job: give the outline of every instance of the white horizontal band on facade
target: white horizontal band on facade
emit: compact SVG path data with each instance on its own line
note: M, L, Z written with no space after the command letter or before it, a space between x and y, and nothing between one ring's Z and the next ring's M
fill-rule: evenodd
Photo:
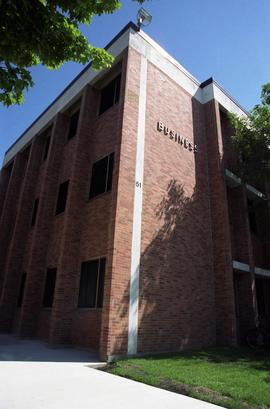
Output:
M250 266L248 264L233 260L233 269L246 272L250 272Z
M266 277L270 278L270 270L265 269L261 268L255 267L255 275Z
M233 260L233 269L240 271L246 272L250 272L250 267L248 264ZM256 266L254 271L256 275L270 278L270 270L265 269L257 267Z
M225 169L225 173L226 181L227 185L232 188L240 186L242 182L241 178L234 174L234 173L227 169ZM248 192L249 196L254 198L255 199L260 199L265 200L266 198L264 194L254 187L249 184L246 184L247 194Z

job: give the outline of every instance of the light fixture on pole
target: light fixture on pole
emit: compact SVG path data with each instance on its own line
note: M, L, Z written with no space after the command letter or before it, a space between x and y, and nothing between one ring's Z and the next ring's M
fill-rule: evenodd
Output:
M152 19L152 17L144 8L140 8L137 14L137 25L139 29L143 26L147 26L151 23Z

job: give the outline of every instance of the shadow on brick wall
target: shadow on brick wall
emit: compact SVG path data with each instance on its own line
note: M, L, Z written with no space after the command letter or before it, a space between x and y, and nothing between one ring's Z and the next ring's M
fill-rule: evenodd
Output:
M205 284L205 278L209 273L209 257L204 257L210 244L205 240L198 241L198 237L203 237L205 220L200 213L201 205L195 189L191 197L185 194L184 185L172 178L167 187L167 191L160 203L153 211L161 227L154 235L150 243L142 254L140 268L140 278L138 352L156 352L177 351L186 348L197 348L214 343L215 335L215 321L213 315L214 310L213 306L214 302L212 288ZM129 286L127 287L118 311L118 317L124 321L128 318ZM126 354L127 348L127 337L125 333L117 339L113 348L116 355ZM193 239L196 244L192 246Z

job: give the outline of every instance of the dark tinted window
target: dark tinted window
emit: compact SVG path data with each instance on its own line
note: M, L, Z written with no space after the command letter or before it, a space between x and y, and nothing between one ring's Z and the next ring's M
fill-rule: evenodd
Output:
M36 222L37 212L38 212L39 200L40 199L36 198L34 204L32 215L31 226L34 226Z
M106 86L101 90L101 97L99 114L101 114L115 104L119 102L120 92L121 78L121 74L120 74Z
M257 229L256 212L253 203L251 200L248 200L248 213L250 228L253 233L257 233Z
M260 316L264 316L265 314L265 304L264 287L264 283L262 279L257 279L255 280L256 288L256 295L257 299L258 315Z
M92 169L91 180L90 193L89 198L92 198L106 192L111 190L112 184L113 167L114 157L114 153L113 153L94 163Z
M60 184L58 195L56 210L56 215L61 213L65 211L66 204L68 192L69 181L67 181Z
M83 308L101 308L103 304L104 279L105 273L105 266L106 262L105 258L102 258L82 263L81 272L80 287L79 294L78 307Z
M106 260L105 258L101 258L100 260L99 271L98 287L97 302L97 306L98 308L102 308L103 304L104 283L105 275Z
M47 307L48 308L52 307L53 303L55 286L57 269L55 268L49 268L47 271L45 287L44 292L43 303L43 307Z
M45 161L47 158L50 145L50 139L51 139L49 135L48 138L47 136L44 142L43 155L43 160Z
M69 129L68 136L68 140L69 140L76 135L78 125L79 117L79 112L81 111L76 111L70 118Z
M23 273L21 277L21 280L19 292L17 303L17 307L19 308L21 307L23 302L24 294L26 279L26 273Z

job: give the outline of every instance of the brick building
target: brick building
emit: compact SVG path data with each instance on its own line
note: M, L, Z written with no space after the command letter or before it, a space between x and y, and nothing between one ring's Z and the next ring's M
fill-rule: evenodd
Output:
M88 66L33 123L6 153L1 174L0 207L0 331L11 331L24 338L38 337L52 345L69 344L98 349L101 357L106 358L129 354L171 351L219 344L234 345L243 339L246 329L253 325L257 313L266 314L270 312L270 223L261 187L243 186L237 174L237 161L232 149L230 125L226 115L227 110L245 116L243 109L212 79L200 83L148 36L130 22L106 47L116 58L112 69L97 73Z

